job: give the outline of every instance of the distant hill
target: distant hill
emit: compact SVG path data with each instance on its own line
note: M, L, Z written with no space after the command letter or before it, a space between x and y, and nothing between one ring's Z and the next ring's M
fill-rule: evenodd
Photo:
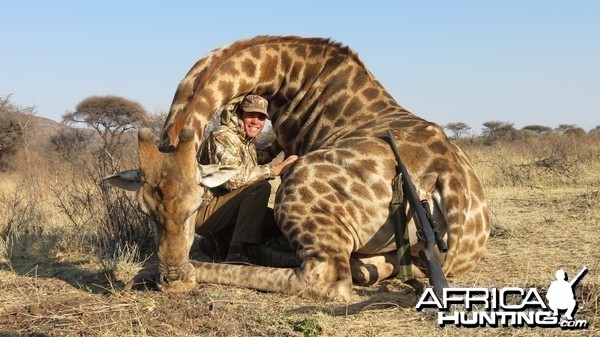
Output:
M35 116L34 116L36 123L40 129L46 130L50 132L58 132L62 130L69 129L73 128L72 127L65 124L60 123L45 117Z
M33 134L35 135L32 144L33 146L49 144L48 143L52 137L60 133L74 128L47 118L33 115L31 118Z

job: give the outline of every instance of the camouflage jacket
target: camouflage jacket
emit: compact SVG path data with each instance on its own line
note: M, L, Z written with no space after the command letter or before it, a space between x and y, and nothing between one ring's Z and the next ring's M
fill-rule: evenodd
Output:
M248 140L243 129L242 122L233 108L233 106L222 110L220 125L215 128L202 143L198 157L199 164L215 164L236 166L241 168L241 172L220 186L212 189L209 194L219 195L246 185L253 182L264 179L271 179L275 177L274 168L271 162L273 158L267 149L263 149L257 150L253 142L254 139ZM211 196L205 195L204 199L211 199Z

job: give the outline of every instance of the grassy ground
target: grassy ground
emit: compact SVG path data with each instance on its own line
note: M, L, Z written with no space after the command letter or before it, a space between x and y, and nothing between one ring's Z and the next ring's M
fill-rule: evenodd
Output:
M468 149L484 181L493 223L492 235L484 255L474 271L449 280L452 285L470 287L535 287L544 295L558 268L564 268L571 277L585 264L590 272L582 279L576 291L579 308L575 318L588 320L589 329L569 333L559 329L527 328L486 328L470 329L436 326L436 311L428 310L419 312L414 309L417 299L411 288L392 279L373 287L355 287L352 302L348 304L322 303L293 297L219 285L202 285L194 292L187 294L165 294L152 291L122 292L123 283L141 264L133 260L127 268L109 268L94 255L62 249L60 254L39 242L26 241L26 247L39 247L5 258L0 266L0 335L117 336L397 336L405 335L478 336L519 336L600 335L600 253L598 247L600 240L600 167L596 161L589 161L579 170L577 182L542 180L528 186L493 179L511 179L497 174L498 165L490 164L491 149ZM62 235L76 235L66 230ZM69 236L56 242L67 242Z

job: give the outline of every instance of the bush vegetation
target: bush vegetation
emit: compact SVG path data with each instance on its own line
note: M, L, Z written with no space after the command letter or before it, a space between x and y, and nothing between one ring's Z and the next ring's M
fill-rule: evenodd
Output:
M553 134L541 137L525 137L519 140L498 142L493 145L484 145L484 140L475 141L455 140L470 156L484 187L551 187L581 184L586 170L598 170L600 162L600 134L571 135Z
M600 162L600 127L596 127L587 133L581 128L571 124L562 124L554 129L541 125L528 125L519 130L515 129L513 123L496 121L484 122L481 136L467 135L463 132L461 137L452 137L453 142L465 150L470 156L484 187L522 187L561 186L579 184L586 170L597 169ZM445 126L456 136L456 124L471 129L464 123L451 123Z
M121 259L128 262L133 254L138 262L153 253L153 239L150 226L145 218L138 210L134 195L106 186L101 179L117 171L137 166L135 136L132 132L117 132L114 139L103 134L105 127L96 128L97 134L89 129L71 128L22 113L32 110L11 105L8 97L1 102L0 128L12 128L17 136L11 136L11 147L4 147L1 159L5 170L1 174L0 197L0 256L0 262L10 263L11 259L23 257L31 258L52 256L59 258L85 254L96 258L105 265L114 265ZM26 117L31 118L39 123L35 132L39 135L51 133L47 137L28 144L19 135L23 133L19 120Z

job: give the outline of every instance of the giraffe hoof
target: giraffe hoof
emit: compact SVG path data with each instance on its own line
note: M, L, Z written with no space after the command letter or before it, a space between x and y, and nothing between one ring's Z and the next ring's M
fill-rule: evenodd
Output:
M345 294L342 295L338 294L333 300L333 302L336 302L349 303L351 298L350 297L349 295Z
M352 276L354 280L358 285L365 286L370 286L377 283L377 269L370 265L363 265L359 267L352 270Z
M352 287L347 285L347 282L338 282L332 286L326 293L325 299L329 301L349 303L351 299L352 295Z

